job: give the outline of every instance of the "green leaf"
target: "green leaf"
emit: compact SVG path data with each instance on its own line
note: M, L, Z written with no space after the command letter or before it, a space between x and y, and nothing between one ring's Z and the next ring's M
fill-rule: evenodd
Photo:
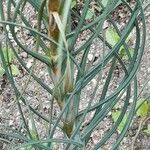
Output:
M119 53L120 55L124 60L128 60L129 59L126 53L124 48L122 49L121 49ZM129 50L131 57L133 57L134 51L134 49L133 48L129 48Z
M106 41L112 46L113 46L118 42L120 38L118 34L117 35L117 31L116 33L112 28L108 28L106 31Z
M19 75L20 73L20 72L17 66L13 64L9 67L11 67L12 75L15 76Z
M111 27L110 27L106 29L106 34L105 32L106 36L106 41L112 46L114 46L116 43L117 45L117 43L120 39L120 37L116 31ZM127 37L126 42L127 43L131 38L131 34ZM123 47L124 46L120 47L123 48Z
M91 9L88 9L85 19L93 19L91 18L95 15L94 14Z
M137 105L136 107L139 107L139 109L137 110L137 112L136 112L137 116L140 116L140 117L146 117L148 115L149 112L149 109L150 108L148 102L146 101L143 103L144 99L140 99L140 100L138 100ZM142 103L143 103L143 104ZM142 104L142 105L141 104ZM141 106L140 105L141 105ZM139 106L140 106L140 107Z
M118 127L118 131L121 132L125 125L127 118L127 114L125 114L119 126ZM113 111L112 114L112 118L115 123L119 117L121 113L121 111Z
M150 125L149 123L146 130L144 130L145 133L150 134Z
M4 48L2 49L6 63L9 63L13 61L11 60L13 60L15 56L12 50L13 49L7 48L9 49Z
M0 68L0 77L2 77L4 75L5 71L1 66Z
M77 4L76 0L73 0L71 4L71 8L74 8Z
M106 41L112 46L116 46L114 45L118 43L117 42L121 39L120 38L116 31L114 29L110 27L110 29L109 27L106 31ZM125 60L128 60L128 57L126 52L124 46L121 46L119 51L119 55ZM133 48L129 48L129 53L130 51L131 57L132 57L134 53L134 49ZM130 40L131 36L132 35L129 35L126 40L126 43Z

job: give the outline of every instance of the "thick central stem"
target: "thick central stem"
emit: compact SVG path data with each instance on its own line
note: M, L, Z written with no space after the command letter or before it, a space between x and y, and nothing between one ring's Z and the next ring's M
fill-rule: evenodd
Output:
M69 55L67 57L64 64L63 64L64 69L62 72L62 64L61 60L63 56L62 56L60 48L62 48L51 42L50 45L49 55L51 58L51 62L52 66L51 70L51 74L54 84L56 87L55 92L53 92L57 95L55 96L58 104L61 110L64 108L66 101L68 96L66 95L71 92L72 92L73 88L73 75L72 77L73 72L71 71L73 71L70 58L68 57ZM64 31L66 27L67 21L67 15L70 7L66 0L64 4L62 4L61 1L62 0L50 0L48 1L49 21L48 32L48 36L56 42L63 46L64 42L61 38L63 38L60 36L62 36L60 32L60 27L58 23L55 19L57 19L52 15L57 14L61 21L63 26L62 29ZM64 114L63 117L64 126L63 129L69 138L70 137L73 129L75 117L73 109L73 101L71 101L71 102L68 107L68 108ZM64 8L63 7L65 3L68 7L68 9ZM62 83L60 84L60 80ZM57 87L58 85L59 83L59 87ZM63 11L61 9L63 8ZM68 49L65 50L68 51Z

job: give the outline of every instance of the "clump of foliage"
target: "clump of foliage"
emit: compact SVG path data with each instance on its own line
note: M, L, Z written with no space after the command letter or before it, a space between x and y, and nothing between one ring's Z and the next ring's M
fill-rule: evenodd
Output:
M4 69L7 76L16 95L16 100L23 124L23 128L26 132L25 136L21 131L9 133L0 131L0 135L4 135L11 138L21 140L20 144L3 139L6 142L14 149L55 149L55 145L63 144L64 149L87 149L87 146L90 140L91 135L99 124L104 121L108 114L121 99L121 95L125 93L122 110L118 115L118 117L113 125L93 147L94 150L101 148L111 137L120 125L124 117L126 117L124 125L115 142L112 149L118 148L130 125L135 113L138 90L136 73L140 64L144 49L146 35L146 31L144 15L144 11L141 0L137 0L134 8L131 8L126 1L110 0L104 5L100 0L96 1L97 10L99 10L95 16L89 15L89 7L93 1L89 0L82 1L80 13L73 8L72 0L29 0L25 1L21 0L16 1L12 0L7 0L6 12L4 13L2 0L0 3L0 10L1 18L0 22L3 26L6 37L7 43L12 50L17 60L29 75L29 78L32 78L52 96L50 109L49 119L46 114L42 114L31 106L24 95L24 89L22 92L15 84L15 80L12 75L4 55L2 42L0 45L0 54ZM122 32L117 27L111 16L112 13L117 7L120 2L127 7L130 13L130 17ZM88 56L91 50L91 46L96 39L99 39L103 44L102 54L95 63L88 68ZM23 30L28 30L34 38L36 42L35 49L28 49L28 46L20 40L15 32L15 27L19 27ZM45 65L53 84L52 88L34 73L36 61L39 61ZM91 97L89 101L87 101L87 105L83 110L79 110L83 92L94 77L98 81L93 89ZM19 55L11 41L9 33L10 32L18 47L29 55L35 59L32 67L29 69ZM30 22L22 12L27 4L30 4L34 9L37 14L37 29L33 28ZM107 19L117 32L117 39L113 45L105 35L105 30L103 30L103 24ZM123 71L123 76L116 89L109 94L109 89L113 79L116 65L119 65ZM47 134L44 139L41 138L34 119L34 115L36 115L47 124ZM127 40L131 32L135 31L135 44L131 55ZM108 65L110 66L100 95L97 98L96 95L99 91L99 87L102 79L102 74ZM91 33L77 49L76 46L79 36L86 31ZM60 112L58 118L53 118L53 109L55 100L60 108ZM86 118L90 113L94 113L87 126L80 130ZM58 128L64 134L64 138L55 138L54 135ZM29 118L25 118L23 110L23 106L27 108L29 114ZM124 63L124 59L120 53L120 49L122 49L126 56L128 63ZM41 26L43 23L47 31L46 35L41 32ZM74 16L77 20L77 26L72 30L72 23L74 20ZM129 105L129 100L131 96L131 88L132 90L133 102ZM23 24L17 22L17 18ZM126 114L127 109L130 115ZM94 49L95 53L97 53L97 49ZM97 103L93 103L95 98ZM139 28L139 20L141 25ZM26 89L28 85L26 83Z

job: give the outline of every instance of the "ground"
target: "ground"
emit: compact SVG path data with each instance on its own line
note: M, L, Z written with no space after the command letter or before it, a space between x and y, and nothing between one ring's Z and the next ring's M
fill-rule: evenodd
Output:
M14 130L18 130L18 128L21 128L20 115L16 104L14 92L10 85L6 76L4 75L0 80L0 113L0 131L9 131L9 128L6 129L4 126L8 125L6 126L13 128ZM31 105L42 113L48 115L50 108L50 95L45 92L34 80L30 80L27 88L24 93L28 101ZM139 91L143 86L150 73L150 24L150 8L146 13L147 35L146 44L145 49L140 68L138 72ZM91 136L91 140L87 148L90 150L97 141L103 134L106 131L110 128L113 122L110 114L96 129ZM130 150L141 120L140 118L135 118L133 123L122 143L120 147L121 150ZM137 150L146 150L150 149L150 135L147 135L141 131L137 137L134 149ZM92 93L91 88L92 90L96 83L97 82L95 77L90 83L86 89L84 89L80 107L81 110L86 106L87 102L90 98ZM20 68L21 74L15 77L16 84L20 89L24 89L26 83L28 79L27 71L23 70L21 66L19 66L17 61L13 62ZM38 74L39 79L40 78L50 86L52 86L45 65L41 64L38 61L36 65L38 69L34 72ZM93 43L91 52L88 57L89 65L94 59L100 55L99 51L100 51L102 45L100 44L98 39ZM30 34L27 30L24 34L19 28L16 32L21 36L23 42L26 42L30 49L34 45L34 41L30 35ZM39 132L41 137L45 137L46 130L44 122L35 117L35 121ZM32 23L34 28L36 25L36 16L30 6L23 10L29 15L28 18ZM26 63L29 69L30 68L34 60L25 53L21 51L20 56ZM118 24L121 28L125 21L127 16L121 15L124 10L123 8L119 8L120 14L119 12L119 17ZM117 131L108 142L104 145L103 149L110 149L115 140L117 133ZM88 37L88 31L80 36L78 40L77 47ZM150 81L142 93L140 97L147 97L150 93L149 91ZM115 83L119 80L118 73L115 73L113 83L111 87L113 89L116 85ZM59 107L55 103L54 117L58 117ZM7 146L4 142L0 142L0 149L7 150ZM83 127L88 125L89 119L93 115L90 114L83 125ZM105 80L108 67L103 75L104 81L102 81L102 85ZM59 131L54 135L57 137L62 137L62 133L61 135ZM114 13L114 18L118 19L118 15ZM116 72L122 72L117 67ZM94 53L94 49L98 50L97 54ZM25 107L22 108L25 111L29 110ZM62 148L60 145L59 149L61 150ZM25 116L28 117L28 112ZM99 87L100 90L103 87ZM145 123L147 124L150 120ZM99 92L97 96L100 94Z

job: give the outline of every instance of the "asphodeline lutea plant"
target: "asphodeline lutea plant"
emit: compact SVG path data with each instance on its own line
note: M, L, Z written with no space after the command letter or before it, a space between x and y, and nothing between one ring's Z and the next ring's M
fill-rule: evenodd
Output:
M0 0L0 23L2 24L5 34L5 42L0 42L0 58L7 77L16 96L16 101L21 119L17 119L20 127L18 131L9 128L6 132L0 130L0 139L8 143L9 147L15 150L23 148L41 150L59 149L69 150L88 149L89 145L95 150L103 147L112 137L117 130L122 121L125 120L124 125L114 141L111 149L116 150L125 136L132 122L135 113L138 94L138 80L136 74L140 64L144 49L146 36L146 29L144 12L148 7L143 8L143 4L141 0L136 0L134 7L130 7L129 2L122 0L106 0L106 2L98 0L93 3L93 0L82 0L76 2L73 0ZM13 76L11 68L6 61L3 48L6 48L8 54L10 48L15 56L16 61L23 69L29 78L23 87L17 82L16 77ZM36 108L31 104L34 100L37 102L36 98L31 97L29 102L28 98L31 96L27 94L29 86L31 81L36 81L35 89L38 84L42 90L38 92L43 94L43 98L39 97L40 101L48 100L50 107L48 113ZM125 7L129 13L129 18L120 30L112 15L119 4ZM107 121L109 115L117 104L121 105L119 116L115 120L107 131L100 130L101 133L96 133L101 123L105 123L105 118ZM115 43L111 44L112 39L108 39L107 33L104 27L104 22L108 22L110 26L117 35L117 39ZM36 42L32 45L28 44L16 31L16 27L24 34L28 31ZM31 7L37 23L35 28L25 11ZM27 64L28 59L21 59L21 52L26 52L29 58L35 59L30 69ZM45 75L41 77L38 67L34 67L40 63L44 66ZM38 120L44 126L46 131L44 137L40 134ZM116 68L121 69L121 76L114 82ZM132 46L128 45L128 38L131 33L135 38ZM119 52L122 47L127 60L123 60ZM95 145L90 145L90 139L94 138L95 132L96 136ZM42 33L42 24L46 32ZM57 118L53 113L57 109ZM61 132L60 137L56 136ZM59 108L54 108L57 104ZM132 56L130 51L132 47ZM132 103L129 102L132 97Z

